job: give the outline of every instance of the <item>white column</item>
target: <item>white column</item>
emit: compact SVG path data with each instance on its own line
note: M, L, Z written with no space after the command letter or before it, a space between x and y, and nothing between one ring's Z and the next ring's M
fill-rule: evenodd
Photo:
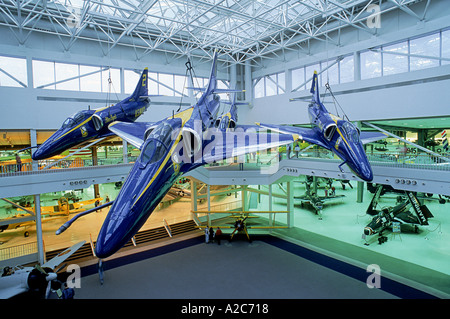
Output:
M126 140L123 140L122 145L123 143L123 161L125 164L128 163L128 157L127 146L128 144Z
M35 207L36 232L37 236L38 254L38 262L39 264L43 264L45 263L45 259L43 241L43 240L41 217L40 195L38 194L34 195Z
M287 225L290 229L291 228L294 226L294 207L293 190L293 186L292 188L293 183L291 182L287 182L287 208L288 212L287 221Z
M30 129L30 142L32 147L37 146L37 133L35 129ZM38 171L38 161L36 161L32 160L32 170L34 171ZM36 148L32 148L31 150L31 154L33 154L36 150Z

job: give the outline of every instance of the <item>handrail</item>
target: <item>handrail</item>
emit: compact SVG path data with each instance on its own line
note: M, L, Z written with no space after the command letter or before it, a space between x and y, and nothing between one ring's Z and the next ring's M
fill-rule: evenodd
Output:
M0 249L0 260L5 260L23 256L26 255L37 253L37 242L30 242L32 243L28 243L20 245L3 248Z
M170 227L170 226L165 219L163 219L163 223L164 227L166 230L169 236L172 237L172 231Z

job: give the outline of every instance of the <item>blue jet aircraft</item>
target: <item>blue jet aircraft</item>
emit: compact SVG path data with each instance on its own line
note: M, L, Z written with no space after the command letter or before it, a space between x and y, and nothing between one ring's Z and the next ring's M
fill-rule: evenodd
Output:
M312 144L318 145L336 154L344 162L339 165L339 169L343 171L341 166L345 164L360 178L365 181L371 181L373 177L372 169L365 153L363 145L387 137L384 133L362 132L352 123L328 112L324 105L320 100L318 86L318 75L315 71L310 92L312 93L312 100L308 107L308 111L312 128L307 128L257 123L259 125L283 133L298 134L300 139Z
M58 130L42 144L37 149L32 155L33 160L42 160L60 154L66 150L89 140L106 137L114 135L108 128L109 124L115 121L133 122L147 110L149 104L148 85L148 69L145 68L135 89L132 95L114 105L94 110L83 110L66 119Z
M229 124L215 128L220 104L219 93L235 93L237 90L218 89L216 77L217 52L214 57L209 82L202 95L194 106L157 122L138 125L134 123L115 122L109 125L110 130L140 149L141 153L131 170L118 195L112 205L99 233L95 248L95 254L100 260L114 254L132 238L146 221L155 208L160 202L176 180L183 174L205 164L270 148L291 143L295 140L296 136L289 134L264 134L259 126L241 126L234 123L231 130ZM64 224L57 232L58 234L65 230L77 217L76 215L72 220ZM227 120L236 119L234 115ZM236 108L232 103L231 108Z

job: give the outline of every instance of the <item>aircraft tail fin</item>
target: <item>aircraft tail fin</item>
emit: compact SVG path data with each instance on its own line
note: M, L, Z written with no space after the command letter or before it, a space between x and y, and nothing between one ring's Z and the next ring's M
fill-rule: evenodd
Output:
M318 84L318 76L317 71L314 71L314 74L312 80L310 92L312 95L312 102L314 102L320 105L321 104L320 99Z
M217 74L217 51L214 52L213 62L211 67L211 71L207 88L205 93L208 94L212 94L217 88L217 78L216 80Z
M137 101L139 98L148 96L148 68L145 68L142 73L139 80L133 93L130 97L130 99L133 99Z
M417 198L413 193L414 192L407 191L407 196L409 201L418 220L421 225L428 225L428 218L432 218L433 216L431 212L429 210L426 205L420 205L420 204Z

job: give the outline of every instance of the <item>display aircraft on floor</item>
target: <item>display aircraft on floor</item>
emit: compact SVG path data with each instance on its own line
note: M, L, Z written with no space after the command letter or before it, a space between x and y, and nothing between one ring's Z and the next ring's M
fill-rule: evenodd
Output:
M131 122L135 122L147 109L149 105L148 84L148 69L144 68L138 83L132 95L114 105L94 110L83 110L68 118L63 122L62 126L43 143L37 149L32 155L33 160L42 160L59 154L73 147L92 140L115 135L109 130L108 125L114 121Z
M222 89L217 89L216 69L217 53L215 53L213 60L209 81L206 87L198 90L203 92L196 104L178 113L154 123L147 123L145 128L143 123L133 123L115 122L109 125L110 130L142 151L132 168L117 197L113 203L99 233L95 248L95 255L101 259L112 255L127 243L141 227L175 182L181 175L198 167L206 164L291 143L298 137L292 134L266 133L261 127L235 124L233 130L227 125L216 127L220 102L219 93L236 93L236 90ZM69 221L58 230L57 235L65 230L73 221Z
M381 244L387 241L387 237L382 234L386 230L390 230L395 233L398 233L405 230L412 229L413 232L418 233L419 231L419 226L429 226L428 219L433 217L427 206L420 203L415 193L410 191L403 191L405 198L402 198L400 203L395 206L391 206L385 207L380 210L376 209L381 195L383 192L384 185L378 185L376 192L366 212L368 214L374 216L364 229L363 237L366 241L365 245L368 245L368 239L373 235L378 234L378 242Z
M66 294L63 292L67 289L72 289L65 286L69 273L58 273L61 269L56 268L80 248L86 241L82 241L65 250L44 264L31 267L30 266L24 267L20 266L10 267L4 267L0 279L0 299L4 299L11 298L20 294L31 291L35 291L39 293L39 297L48 297L51 290L61 293L63 298Z
M312 97L311 103L309 104L308 111L312 128L295 127L291 126L265 124L259 123L262 127L285 133L298 134L301 139L309 143L317 145L331 151L344 161L339 165L339 169L343 172L342 165L347 164L350 169L360 178L365 181L371 181L373 178L373 173L371 167L364 150L363 145L387 137L387 135L377 132L362 132L352 123L328 112L324 105L320 99L318 85L318 76L316 71L313 77L311 89Z

